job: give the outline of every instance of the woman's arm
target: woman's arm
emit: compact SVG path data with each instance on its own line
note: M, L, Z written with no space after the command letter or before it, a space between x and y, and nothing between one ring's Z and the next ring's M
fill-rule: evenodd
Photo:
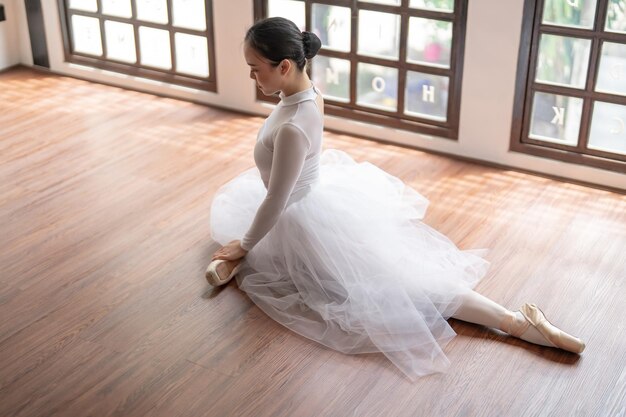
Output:
M303 167L310 143L303 131L295 125L290 123L285 123L280 127L274 142L274 150L267 194L264 200L257 211L253 223L241 242L241 246L244 250L249 251L254 246L268 233L278 220L280 215L284 210Z

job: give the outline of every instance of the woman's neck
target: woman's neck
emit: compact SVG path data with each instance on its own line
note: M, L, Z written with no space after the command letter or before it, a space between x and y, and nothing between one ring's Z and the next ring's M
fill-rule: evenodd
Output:
M301 76L300 76L287 86L286 86L281 90L285 96L289 96L300 92L310 88L311 86L311 82L306 72L303 71Z

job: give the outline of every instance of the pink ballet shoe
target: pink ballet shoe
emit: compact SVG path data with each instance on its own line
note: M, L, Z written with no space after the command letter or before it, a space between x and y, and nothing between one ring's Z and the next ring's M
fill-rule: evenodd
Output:
M210 285L214 286L218 286L226 284L238 273L241 267L242 263L241 261L234 267L230 273L228 272L227 263L229 261L223 260L213 260L208 266L205 275L207 280Z
M537 329L545 339L555 347L571 352L580 354L585 349L585 344L580 339L566 333L550 323L546 318L542 311L534 304L526 303L519 310L527 321L518 324L515 314L507 315L503 320L500 326L500 330L519 338L531 325Z

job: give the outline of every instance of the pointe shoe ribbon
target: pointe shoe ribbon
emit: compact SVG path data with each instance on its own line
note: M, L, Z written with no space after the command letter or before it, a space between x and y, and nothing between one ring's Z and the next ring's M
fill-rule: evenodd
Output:
M218 259L211 262L208 266L206 271L205 276L209 284L214 286L218 286L223 285L227 283L238 273L242 266L243 262L239 262L233 269L229 274L224 272L225 271L225 260L220 260ZM220 271L222 273L220 276ZM220 265L224 264L223 266Z
M520 309L520 311L530 325L534 327L551 343L556 347L575 353L580 353L584 350L585 345L580 339L566 333L550 323L546 318L542 311L534 304L526 303Z
M500 325L499 329L506 333L518 338L527 330L531 323L527 320L521 323L518 323L515 313L507 312L506 316L505 316Z

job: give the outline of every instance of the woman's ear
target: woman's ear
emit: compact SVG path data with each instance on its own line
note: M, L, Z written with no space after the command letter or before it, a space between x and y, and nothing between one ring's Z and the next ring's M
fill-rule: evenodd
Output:
M291 63L288 59L284 59L279 63L280 71L281 75L286 75L290 69L292 64Z

